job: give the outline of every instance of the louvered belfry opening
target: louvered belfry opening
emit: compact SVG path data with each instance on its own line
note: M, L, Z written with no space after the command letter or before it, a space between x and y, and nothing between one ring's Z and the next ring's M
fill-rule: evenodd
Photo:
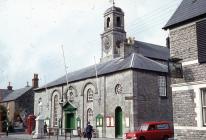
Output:
M197 22L197 38L198 54L198 59L199 63L205 63L206 61L206 19L204 20L203 20L199 22Z

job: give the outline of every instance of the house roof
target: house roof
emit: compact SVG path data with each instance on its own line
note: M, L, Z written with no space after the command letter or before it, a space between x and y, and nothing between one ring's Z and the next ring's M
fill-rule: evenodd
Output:
M177 26L182 23L187 22L188 22L202 16L206 16L206 0L183 0L182 2L173 15L167 23L163 28L164 29L166 29Z
M22 96L22 95L26 93L33 88L31 87L26 87L24 88L23 88L15 90L7 95L5 98L3 98L2 102L6 102L15 100Z
M170 55L169 53L169 49L166 47L162 46L149 43L139 41L135 41L134 47L135 47L136 50L137 48L137 52L143 55L143 56L155 59L166 60L168 60Z
M105 62L100 63L96 65L97 71L98 76L104 75L128 69L136 69L152 71L159 72L167 73L168 71L168 70L167 66L150 59L143 56L143 55L136 53L132 53L132 54L128 56L125 58L118 58ZM69 73L67 77L68 77L68 82L72 82L81 80L94 77L96 76L95 69L95 65L94 65ZM47 88L56 86L61 85L66 83L66 79L65 76L63 76L58 79L54 81L47 84L46 86ZM36 91L40 90L45 89L45 86L44 86L34 90Z
M4 89L0 89L0 98L3 99L8 95L10 95L8 94L14 91L12 90Z

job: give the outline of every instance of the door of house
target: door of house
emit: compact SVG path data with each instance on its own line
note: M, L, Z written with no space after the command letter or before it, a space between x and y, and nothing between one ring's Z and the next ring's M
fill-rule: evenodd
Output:
M68 132L71 132L71 129L75 129L75 117L74 113L66 113L66 117L65 115L66 119L66 129L68 129Z
M115 110L115 136L116 138L121 137L122 137L122 131L123 133L122 128L123 130L122 123L122 111L121 107L117 107Z
M65 113L65 127L67 130L67 132L72 132L70 131L75 129L75 125L76 121L75 116L76 112L75 114L77 108L72 104L72 103L68 102L63 106L63 109Z

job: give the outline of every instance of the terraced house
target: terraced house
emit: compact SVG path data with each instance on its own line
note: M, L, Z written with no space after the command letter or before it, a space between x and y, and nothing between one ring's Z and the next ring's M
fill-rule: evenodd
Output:
M172 86L173 107L174 125L175 131L175 135L178 139L183 140L206 140L206 7L206 0L183 0L182 2L164 28L165 29L169 29L170 43L170 49L171 59L175 59L182 63L183 71L183 78L173 78L171 88Z
M46 120L48 126L54 128L70 128L74 129L74 134L78 127L83 131L89 120L97 131L99 137L107 137L109 138L122 137L123 133L137 129L142 122L149 121L158 121L163 120L172 121L172 106L171 93L169 89L168 70L167 61L169 57L169 49L165 47L144 42L132 40L131 38L127 38L124 26L124 13L122 9L116 6L112 6L104 12L104 31L101 35L102 43L101 49L102 56L99 64L90 66L68 74L35 90L35 102L34 109L35 115L42 114ZM69 80L67 85L66 77Z

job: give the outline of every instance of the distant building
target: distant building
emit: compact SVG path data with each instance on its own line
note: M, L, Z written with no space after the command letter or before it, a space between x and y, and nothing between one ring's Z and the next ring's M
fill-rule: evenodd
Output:
M183 0L182 2L168 22L164 28L165 29L169 29L170 43L170 49L171 59L179 60L179 63L182 63L183 71L183 78L172 78L172 87L174 128L175 128L175 136L180 140L206 140L206 0Z
M168 68L167 63L169 56L169 49L165 47L144 42L136 41L131 38L127 38L124 26L124 13L121 8L113 6L104 12L104 31L101 36L102 42L101 51L102 55L100 64L90 66L68 74L68 84L67 86L66 76L64 76L35 90L35 102L34 109L35 115L41 114L44 115L49 127L60 128L73 128L75 133L78 127L84 130L88 121L98 130L98 136L111 138L122 137L124 132L136 130L141 123L147 121L159 121L163 120L172 121L172 103L168 75Z
M34 104L34 95L33 88L37 88L38 86L38 75L36 74L35 73L33 81L33 85L32 87L28 85L25 87L20 89L14 90L13 89L9 82L9 87L8 85L7 89L0 89L0 98L1 96L0 105L1 105L5 106L7 109L7 115L9 122L11 122L12 125L17 128L23 128L24 122L26 118L29 114L33 114Z

